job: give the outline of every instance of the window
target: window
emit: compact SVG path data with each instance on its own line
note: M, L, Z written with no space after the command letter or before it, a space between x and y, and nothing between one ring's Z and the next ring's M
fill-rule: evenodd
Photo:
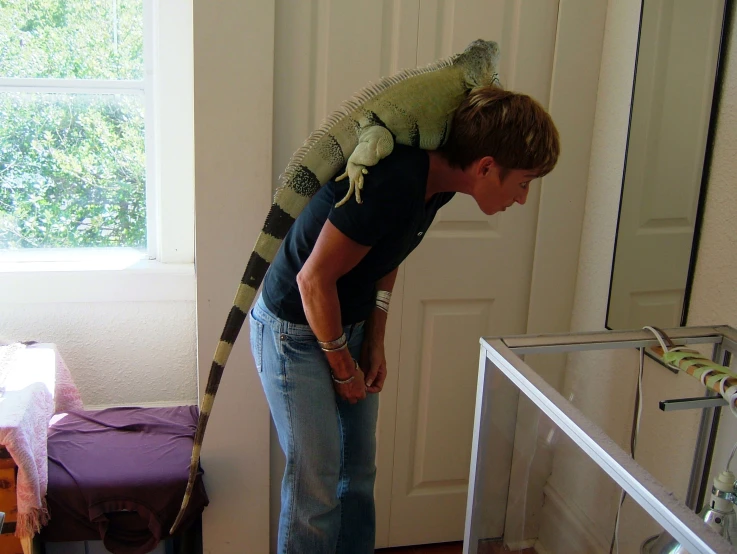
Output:
M154 188L151 177L152 129L152 72L148 68L151 54L146 33L151 33L152 19L143 0L0 0L0 250L120 247L131 248L154 257L156 245L153 222Z
M193 0L0 0L0 303L146 301L193 301L195 296L194 253Z

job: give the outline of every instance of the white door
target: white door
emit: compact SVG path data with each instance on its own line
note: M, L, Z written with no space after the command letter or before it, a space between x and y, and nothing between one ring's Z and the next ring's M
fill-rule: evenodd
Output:
M392 483L387 544L392 546L458 540L463 537L478 366L479 337L525 332L534 248L538 197L533 194L525 207L516 206L502 214L486 217L469 196L458 195L439 214L420 247L406 260L402 285L399 361L390 368L398 373L397 401L388 403L396 418L382 409L381 417L390 422L380 427L380 449L389 449L382 434L394 423ZM530 81L527 75L550 72L551 44L544 42L555 36L557 1L540 10L522 10L519 2L500 0L477 0L434 2L420 2L418 41L418 65L463 48L469 42L478 37L499 41L502 52L502 80L505 87L515 89L515 84ZM490 536L502 536L506 498L506 482L512 451L510 442L495 449L500 480L484 511L494 519L485 526Z
M276 7L274 94L273 172L276 177L283 171L291 155L332 110L370 82L417 65L417 48L420 0L388 0L381 2L310 0L303 1L277 0ZM387 546L390 509L393 454L394 418L397 384L395 373L387 382L381 396L381 409L378 436L376 500L377 504L377 547ZM399 335L401 316L403 270L400 270L388 326L387 341L388 366L396 370L399 366ZM281 477L284 469L284 460L272 428L271 473L271 543L275 545L275 534L279 511Z
M376 501L377 507L377 547L462 539L473 421L479 336L525 332L539 194L534 183L527 205L490 217L484 216L470 197L456 197L438 216L427 237L400 270L390 312L387 337L387 358L390 374L381 397L378 434ZM335 107L365 85L407 67L421 66L461 50L476 38L496 40L502 47L502 78L508 88L537 79L528 77L537 73L550 75L550 44L534 45L555 36L557 1L546 4L545 9L523 11L515 0L386 0L382 2L311 0L303 2L276 0L273 175L281 174L292 153ZM272 451L272 528L278 515L279 483L284 464L279 451ZM507 489L503 486L495 501L503 515ZM511 447L498 450L499 462L511 460ZM490 525L500 536L503 519Z
M613 329L639 328L644 325L679 326L690 257L711 106L724 0L706 0L696 3L685 0L648 0L644 5L631 126L617 239L608 324Z

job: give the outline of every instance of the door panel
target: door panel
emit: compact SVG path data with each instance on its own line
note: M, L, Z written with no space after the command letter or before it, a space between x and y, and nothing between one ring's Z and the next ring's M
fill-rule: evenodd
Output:
M389 542L391 546L460 540L463 536L478 365L478 339L483 336L525 332L537 213L537 194L532 194L528 206L515 206L502 214L485 217L472 198L460 194L441 210L422 244L404 263L401 340L396 408L393 479ZM551 52L547 40L555 35L556 16L546 17L522 9L518 1L452 1L421 1L418 36L418 64L422 65L461 49L477 37L499 41L502 51L501 79L506 88L514 89L515 82L536 82L534 75L550 75L550 56L526 56L540 40L540 51ZM490 481L486 500L492 520L485 527L492 536L502 536L508 484L508 470L512 455L511 440L494 450L498 478ZM531 28L545 32L522 36L526 18L532 19ZM509 413L513 430L516 408ZM547 90L534 91L539 95L547 95ZM524 48L518 43L524 38Z
M482 336L524 332L529 268L532 255L532 240L525 228L534 229L534 222L518 205L503 214L486 218L475 205L455 222L442 212L422 244L406 262L402 309L402 322L390 530L390 545L460 540L463 531L478 363L478 339ZM502 512L507 493L503 484L499 490L505 493L497 499ZM511 458L511 450L499 453L502 460Z
M442 209L421 245L400 268L388 321L386 351L389 374L381 399L378 429L376 500L377 547L462 539L474 409L479 336L525 332L539 193L535 182L526 207L515 206L503 214L486 217L471 198L460 195ZM535 52L550 52L549 38L555 35L557 1L543 10L510 0L384 0L380 2L304 1L277 0L276 9L273 164L274 175L281 174L291 155L332 110L366 84L404 68L421 66L461 50L477 37L499 41L502 49L501 78L505 87L514 89L516 83L545 103L549 87L550 59ZM492 486L489 503L500 506L488 527L501 536L506 495L506 477L511 455L511 444L495 451L502 480ZM272 504L278 505L283 459L279 451L272 461ZM276 527L279 509L272 509L272 528ZM510 410L512 429L515 410Z
M370 82L417 65L417 40L419 0L384 0L380 2L351 2L323 0L278 0L276 4L273 165L273 175L281 174L293 153L333 110ZM397 383L396 370L399 366L399 341L401 325L402 285L405 272L400 268L387 326L386 355L390 373L382 393L377 433L377 477L375 489L377 526L377 547L387 546L389 528ZM278 523L281 478L284 470L284 459L272 428L271 475L271 533L273 547Z
M304 1L278 0L276 6L275 61L275 96L273 158L274 175L280 175L290 158L312 131L318 128L325 118L359 90L367 85L404 68L416 66L417 18L419 0L400 0L377 2L352 2L321 0L308 0Z

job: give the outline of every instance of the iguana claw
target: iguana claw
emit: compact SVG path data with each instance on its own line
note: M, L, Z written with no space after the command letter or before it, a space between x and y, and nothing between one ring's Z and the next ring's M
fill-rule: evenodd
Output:
M336 208L340 207L348 201L355 191L357 203L362 204L361 193L364 183L364 177L368 172L365 166L348 161L345 172L335 179L335 181L339 181L347 177L349 178L349 188L345 197L335 205Z

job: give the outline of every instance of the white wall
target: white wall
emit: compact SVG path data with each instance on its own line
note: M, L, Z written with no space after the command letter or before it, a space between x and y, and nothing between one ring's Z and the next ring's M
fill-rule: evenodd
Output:
M86 408L109 405L152 404L192 404L196 401L195 332L194 301L138 302L4 303L0 309L0 335L13 340L34 340L56 344L79 389Z
M195 0L194 5L194 77L196 242L199 393L204 394L213 354L248 259L271 203L274 42L275 1L245 2L238 0ZM202 462L210 504L203 516L204 551L214 554L268 553L269 534L269 412L250 351L246 323L230 356L214 406L203 445Z
M572 324L572 330L599 330L604 328L609 282L624 159L640 5L640 0L621 0L609 3L585 216ZM737 134L737 63L734 42L730 49L713 164L688 324L737 324L737 292L732 274L737 270L737 222L730 210L737 204L737 194L732 184L737 165L733 155ZM554 492L546 503L539 540L549 552L608 551L619 490L574 448L562 442L557 447L553 473L548 484ZM664 413L657 409L657 400L699 395L702 391L694 379L672 374L651 362L645 366L643 420L636 459L679 498L685 496L699 414L695 412ZM637 366L636 350L613 353L600 352L571 355L563 392L625 449L629 448L629 433L632 417ZM624 506L620 530L620 549L636 552L642 539L658 530L647 515L629 500ZM723 416L722 437L715 458L721 466L737 436L737 426L728 413ZM583 524L577 535L570 526L573 519Z
M573 331L603 329L615 231L635 55L640 0L630 0L625 2L609 2L603 47L590 167L576 289L571 327ZM601 504L601 498L614 498L616 493L604 475L591 467L586 458L564 441L556 445L553 470L546 495L539 540L551 552L603 550L608 544L608 534L613 518L611 502ZM624 443L625 433L616 433L629 419L630 409L618 410L622 406L631 406L632 397L614 374L618 366L616 357L593 352L569 357L569 364L562 392L620 443ZM578 520L589 533L574 537L560 531L569 529ZM622 367L632 368L636 357L631 356ZM631 369L627 373L631 383Z
M561 137L561 156L555 170L542 180L526 334L569 332L575 290L581 232L583 222L603 38L608 0L560 0L556 14L557 24L554 48L550 50L552 71L548 110L555 121ZM517 425L514 437L514 452L509 486L511 490L524 490L525 494L509 495L504 531L505 543L513 550L529 544L538 536L545 480L551 469L551 458L542 455L539 447L541 433L537 422L538 410L528 401L521 399L517 413ZM562 386L567 358L563 355L529 355L524 358L547 382L558 389ZM526 82L521 90L528 91Z

